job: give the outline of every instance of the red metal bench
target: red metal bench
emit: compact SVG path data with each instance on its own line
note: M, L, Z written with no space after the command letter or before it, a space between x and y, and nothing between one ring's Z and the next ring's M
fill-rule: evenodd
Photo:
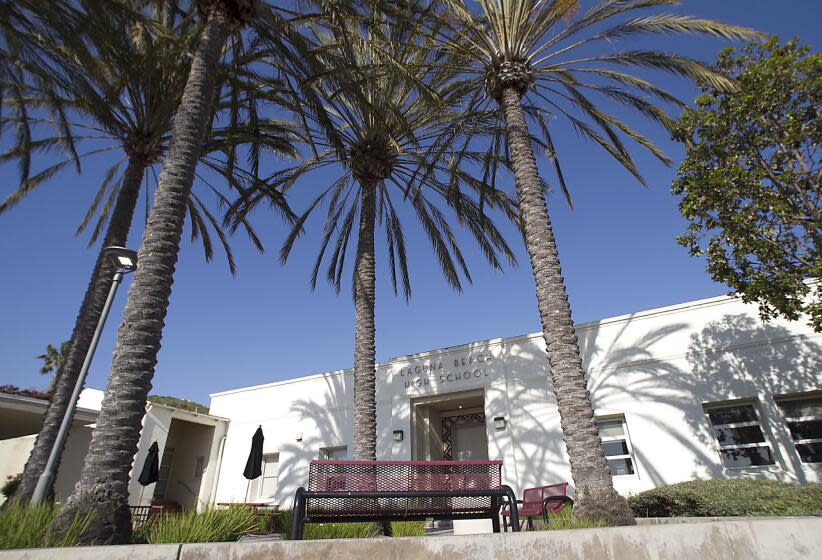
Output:
M560 513L568 505L573 505L573 500L567 494L568 482L560 483L524 489L522 500L515 500L519 505L514 513L505 503L501 512L503 519L504 529L507 530L507 517L512 516L512 527L515 531L518 523L513 514L518 513L517 517L527 519L529 529L533 529L532 517L541 516L546 524L549 524L548 513Z
M502 484L502 461L358 461L343 460L339 461L310 461L308 488L299 488L295 495L292 523L292 539L302 540L304 523L384 521L439 519L491 519L494 532L500 531L499 513L504 500L514 503L516 498L511 488ZM519 530L518 513L515 509L511 513L513 530Z

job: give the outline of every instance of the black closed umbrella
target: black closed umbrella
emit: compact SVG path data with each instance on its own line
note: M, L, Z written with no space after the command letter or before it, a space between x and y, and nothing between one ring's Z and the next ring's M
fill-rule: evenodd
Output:
M159 448L156 440L150 447L147 455L140 475L139 476L138 481L143 487L154 483L159 480Z
M263 448L264 436L260 425L255 432L252 438L251 448L243 474L248 480L252 480L258 478L262 473Z
M155 440L150 447L138 479L139 484L143 487L141 490L140 499L137 505L142 505L142 496L144 487L150 484L156 483L159 479L159 448L157 443Z

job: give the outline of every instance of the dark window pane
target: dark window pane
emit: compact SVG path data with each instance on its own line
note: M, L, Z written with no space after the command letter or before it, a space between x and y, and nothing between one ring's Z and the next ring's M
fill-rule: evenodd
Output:
M809 399L789 401L782 401L778 403L786 417L818 416L822 416L822 398L815 398L813 399Z
M634 474L634 469L631 458L627 458L625 459L621 459L609 460L608 463L610 471L613 476L620 475L629 475Z
M625 455L629 453L627 445L625 441L611 441L602 443L602 448L605 456Z
M751 421L758 421L757 415L753 405L741 405L708 410L708 414L712 424L726 424Z
M796 444L796 448L803 463L815 463L822 462L822 443L818 442L816 443Z
M822 438L822 420L812 420L814 421L796 422L789 422L787 423L792 436L795 440L804 439L811 439Z
M714 428L715 436L721 446L764 442L765 439L760 426L747 426L739 428Z
M723 462L727 467L742 467L774 464L771 452L769 447L756 447L736 449L724 449L720 451Z

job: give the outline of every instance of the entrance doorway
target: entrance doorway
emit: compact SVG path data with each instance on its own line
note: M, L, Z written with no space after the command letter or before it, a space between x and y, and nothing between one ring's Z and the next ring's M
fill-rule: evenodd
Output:
M480 389L443 395L419 398L411 400L413 429L412 438L412 460L488 460L488 444L486 430L484 408L484 391Z

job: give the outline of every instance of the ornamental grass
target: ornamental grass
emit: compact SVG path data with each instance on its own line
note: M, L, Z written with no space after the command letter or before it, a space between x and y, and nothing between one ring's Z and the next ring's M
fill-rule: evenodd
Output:
M260 531L264 520L248 507L237 507L217 508L209 507L200 511L188 510L178 514L166 514L152 518L142 526L135 528L132 542L153 544L180 543L233 542L248 534Z
M25 503L13 502L4 505L0 512L0 549L16 549L50 547L62 547L77 546L80 541L80 537L90 523L90 516L80 516L74 519L66 532L61 536L55 536L50 529L51 524L61 506L50 503L44 503L36 505L32 505Z

